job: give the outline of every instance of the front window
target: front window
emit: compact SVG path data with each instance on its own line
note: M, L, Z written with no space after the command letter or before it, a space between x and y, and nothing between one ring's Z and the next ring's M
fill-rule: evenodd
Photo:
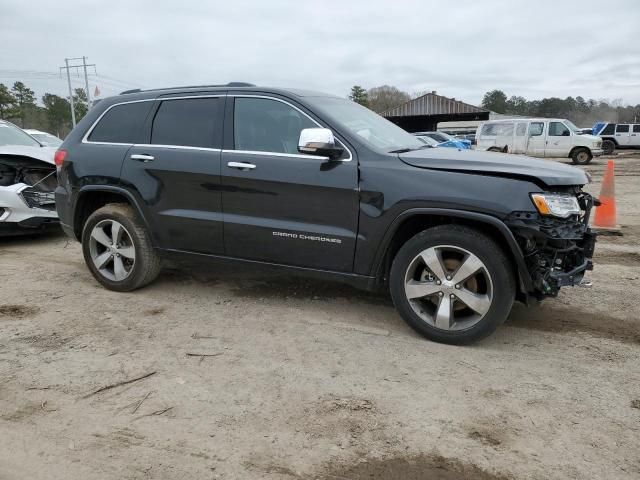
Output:
M569 136L570 134L569 128L565 124L561 122L550 122L549 127L549 136Z
M40 147L41 144L25 132L12 124L0 122L0 146L25 146Z
M301 130L308 128L317 128L316 124L301 112L287 104L276 100L257 98L248 98L239 97L235 99L234 118L234 142L236 150L254 151L278 153L298 154L298 143Z
M388 152L404 149L416 149L425 148L424 144L414 136L376 113L350 100L330 97L312 97L308 99L314 107L336 123L342 126L372 148Z

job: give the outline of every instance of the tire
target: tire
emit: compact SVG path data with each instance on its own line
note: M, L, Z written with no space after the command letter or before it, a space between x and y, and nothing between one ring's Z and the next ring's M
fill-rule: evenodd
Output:
M605 139L604 141L603 139L602 145L603 153L607 155L610 155L614 153L616 146L615 142L609 139Z
M82 241L82 248L85 261L94 278L107 289L123 292L131 291L142 287L152 282L160 272L161 262L152 244L146 229L130 205L115 203L106 205L92 213L83 226Z
M487 150L490 152L503 153L503 150L498 147L491 147Z
M576 148L572 153L572 160L574 164L585 165L591 162L593 156L590 150L586 148Z
M499 246L491 239L476 229L457 225L441 225L422 231L410 239L401 247L393 261L390 274L390 291L395 306L402 317L412 328L425 337L436 342L452 344L469 344L489 335L506 320L514 302L516 285L511 262ZM427 257L432 263L434 251L442 270L438 273L425 267ZM463 298L473 305L478 311L472 310L463 302ZM448 309L450 322L442 321ZM463 270L476 272L470 276L466 276ZM481 268L474 270L480 261ZM414 299L408 299L413 293Z

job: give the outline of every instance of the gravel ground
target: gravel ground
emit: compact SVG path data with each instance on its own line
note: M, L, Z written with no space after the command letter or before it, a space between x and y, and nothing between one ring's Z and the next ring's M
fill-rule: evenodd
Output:
M0 479L329 479L461 479L640 478L640 324L636 313L640 297L640 155L616 157L616 190L623 237L602 237L597 246L592 289L564 289L559 297L529 309L516 305L507 323L493 336L471 347L452 347L424 341L402 322L386 296L363 293L347 287L225 265L188 265L166 270L155 284L135 293L117 294L99 287L83 264L79 245L59 236L0 240ZM606 161L599 159L589 168L595 183L589 189L597 193Z

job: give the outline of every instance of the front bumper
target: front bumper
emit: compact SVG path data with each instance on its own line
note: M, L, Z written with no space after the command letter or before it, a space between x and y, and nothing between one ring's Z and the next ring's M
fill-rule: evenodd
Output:
M592 147L591 152L594 157L598 157L603 155L604 153L603 149L601 148L593 148Z
M57 223L58 216L56 212L52 194L38 191L23 182L5 187L0 187L0 225L4 225L1 230L23 229L21 228L33 229L35 225L41 225L47 223Z
M592 261L597 235L588 226L590 213L594 200L590 195L581 192L579 199L584 213L580 216L566 219L544 216L529 212L514 212L505 220L521 247L526 265L531 279L532 291L527 293L540 299L549 296L556 296L561 287L581 285L586 271L594 269Z

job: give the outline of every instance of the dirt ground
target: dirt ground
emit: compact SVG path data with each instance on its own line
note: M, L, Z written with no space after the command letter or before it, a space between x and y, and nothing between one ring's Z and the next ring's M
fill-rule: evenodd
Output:
M559 297L529 310L517 304L506 324L493 336L471 347L446 346L423 340L403 323L386 296L363 293L347 287L232 266L186 265L166 270L154 285L129 295L110 292L98 286L84 266L79 245L60 235L0 240L0 479L392 479L607 479L640 478L640 251L640 156L616 156L616 190L623 237L601 237L596 250L596 269L589 274L594 288L564 289ZM589 190L598 193L606 160L600 159L587 168L595 179Z

